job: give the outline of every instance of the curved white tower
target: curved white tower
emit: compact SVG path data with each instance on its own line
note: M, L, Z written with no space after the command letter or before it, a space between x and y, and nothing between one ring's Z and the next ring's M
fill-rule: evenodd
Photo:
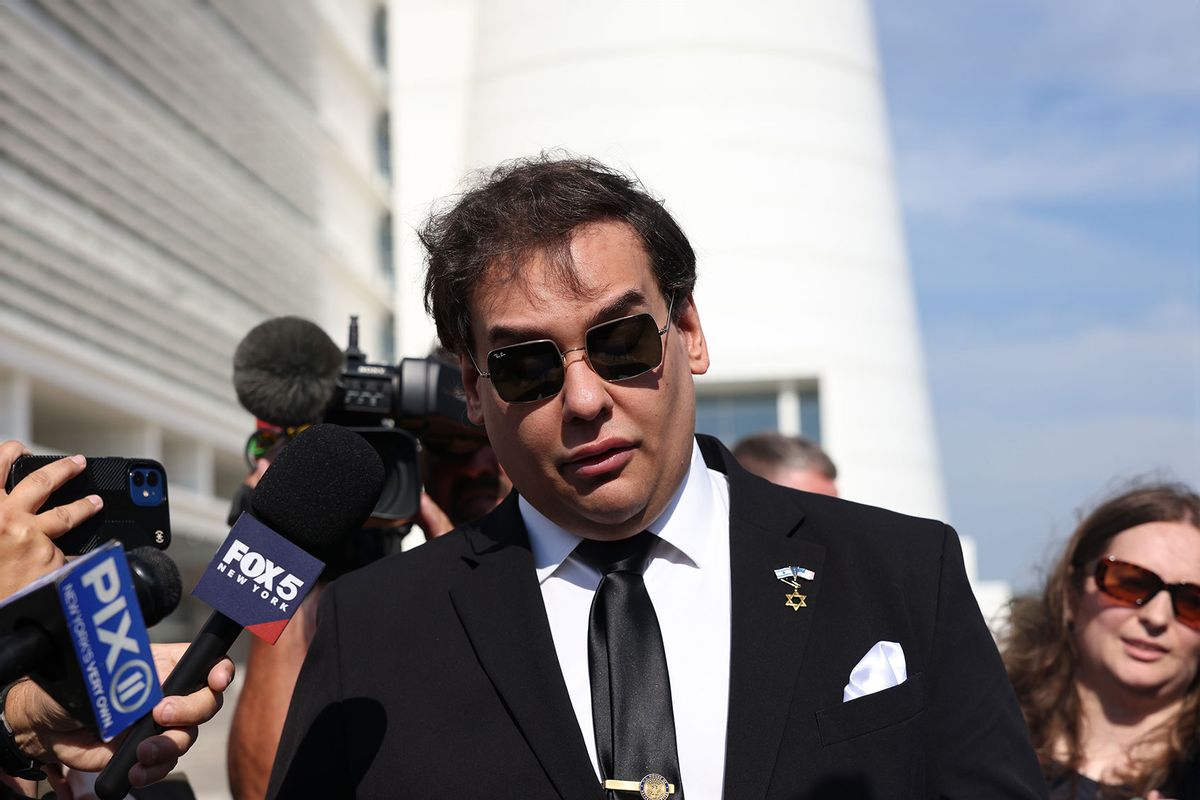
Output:
M461 171L559 146L636 172L651 190L663 196L698 250L700 277L696 295L712 353L713 369L702 382L699 425L730 439L771 426L819 438L839 466L843 496L920 515L945 516L942 488L891 161L881 80L868 4L864 0L647 2L636 0L603 3L478 0L431 12L423 3L400 4L413 27L396 50L411 56L397 103L402 121L399 188L418 204L452 191ZM474 42L470 52L427 81L415 76L416 58L434 58L442 36L446 42ZM409 249L400 284L415 288L418 255ZM418 337L401 346L416 351L425 345ZM402 330L417 337L411 319Z

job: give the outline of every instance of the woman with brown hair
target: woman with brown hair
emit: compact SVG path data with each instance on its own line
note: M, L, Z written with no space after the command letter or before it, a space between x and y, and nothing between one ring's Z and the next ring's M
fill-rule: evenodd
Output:
M1014 599L1010 624L1001 641L1004 658L1050 787L1052 800L1200 797L1200 529L1200 496L1183 485L1155 485L1128 491L1103 502L1079 524L1039 594Z

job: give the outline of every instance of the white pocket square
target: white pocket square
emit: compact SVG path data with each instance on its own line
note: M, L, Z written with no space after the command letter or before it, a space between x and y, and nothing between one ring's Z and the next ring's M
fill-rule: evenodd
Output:
M843 691L843 702L847 702L903 683L907 679L905 657L901 646L898 642L880 641L871 648L851 671L850 678Z

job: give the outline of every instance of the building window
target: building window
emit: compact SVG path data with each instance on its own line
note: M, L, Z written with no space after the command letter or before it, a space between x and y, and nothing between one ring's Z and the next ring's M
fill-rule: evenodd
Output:
M710 386L697 397L696 432L712 435L731 447L745 436L766 431L776 431L785 435L801 435L820 444L821 439L821 412L819 386L811 378L781 383L775 386L758 383L740 387L728 385L718 387Z
M376 150L377 168L379 172L386 180L391 181L392 175L392 165L390 121L390 113L385 110L379 114L376 123Z
M819 394L816 389L799 391L800 434L818 444L821 442L821 419Z
M386 70L388 66L388 17L386 4L381 4L376 9L372 24L372 43L376 62L379 67Z
M383 317L379 337L379 346L380 360L385 363L393 363L395 359L395 315L391 312L386 312Z
M391 283L394 279L394 247L392 225L392 215L389 211L381 218L378 235L379 243L380 269L385 278Z
M722 394L696 397L696 431L714 436L730 447L743 437L761 431L776 430L779 426L777 393L761 393L757 394Z

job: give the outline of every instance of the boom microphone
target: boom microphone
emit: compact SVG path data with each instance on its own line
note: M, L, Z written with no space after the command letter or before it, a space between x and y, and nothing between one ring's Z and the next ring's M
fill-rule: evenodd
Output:
M164 683L165 695L185 695L205 686L208 673L223 657L245 626L273 643L324 565L312 556L324 554L343 537L361 528L375 506L385 474L378 454L363 438L337 425L319 424L296 435L261 478L251 501L252 514L242 514L193 592L216 608ZM128 772L137 761L136 748L142 740L165 730L148 714L136 723L96 782L96 795L103 800L119 800L129 792Z
M333 397L336 383L344 362L344 355L330 337L316 324L300 317L286 316L266 320L247 333L235 350L233 362L233 384L240 403L259 420L286 428L314 422L320 419Z
M142 547L126 554L114 542L31 583L0 606L0 685L6 685L27 674L79 721L95 725L105 742L143 715L161 697L145 630L173 611L181 598L181 580L174 562L155 547Z

